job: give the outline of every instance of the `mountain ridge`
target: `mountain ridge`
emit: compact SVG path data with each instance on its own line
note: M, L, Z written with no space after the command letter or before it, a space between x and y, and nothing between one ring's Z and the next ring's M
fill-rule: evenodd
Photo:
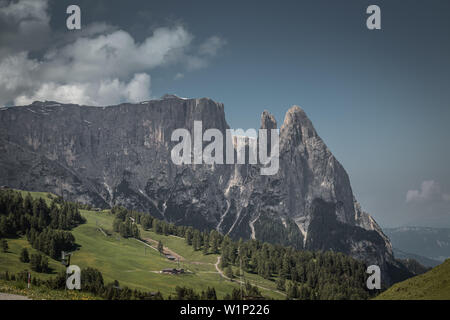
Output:
M402 226L404 227L390 228L382 228L392 241L394 247L406 253L421 256L433 260L427 265L431 266L435 266L435 262L441 262L450 257L450 228L444 228L422 227L414 226Z
M119 204L129 208L149 212L155 216L178 224L191 225L201 229L216 229L235 238L254 238L308 249L341 251L370 263L382 266L395 265L390 242L373 218L361 209L353 194L347 173L319 136L303 109L295 105L289 109L280 128L280 169L274 176L260 176L259 165L240 164L228 165L191 165L177 166L170 162L170 150L174 143L169 139L174 129L185 128L192 133L194 121L202 121L204 129L215 128L222 132L229 128L225 118L224 105L208 98L190 99L167 96L162 99L147 101L136 104L125 103L107 107L94 107L52 102L36 102L29 106L9 107L0 111L0 152L0 183L16 188L40 190L63 194L67 199L89 203L103 208ZM261 115L261 128L277 129L277 121L267 110ZM332 232L327 236L320 228L325 225ZM310 229L311 222L317 226Z

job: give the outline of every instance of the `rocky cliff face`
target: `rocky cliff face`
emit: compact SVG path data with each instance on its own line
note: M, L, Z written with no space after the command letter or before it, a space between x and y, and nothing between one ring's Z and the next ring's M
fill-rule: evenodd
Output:
M94 107L60 104L52 102L36 102L29 106L5 108L0 110L0 184L22 189L48 191L61 194L66 198L104 207L120 204L127 207L151 213L155 216L178 224L191 225L201 229L216 229L235 238L252 238L310 249L341 251L368 262L385 266L394 263L390 242L370 215L361 210L353 195L348 176L341 164L336 160L317 133L303 110L296 106L288 110L280 130L280 160L278 173L271 176L260 175L259 165L176 165L171 162L170 151L175 143L171 141L171 133L178 128L186 128L192 132L194 119L203 121L203 129L216 128L223 132L227 129L223 104L207 99L182 99L175 96L166 96L162 99L134 104L124 104L108 107ZM261 116L261 128L273 129L278 127L274 117L266 111Z

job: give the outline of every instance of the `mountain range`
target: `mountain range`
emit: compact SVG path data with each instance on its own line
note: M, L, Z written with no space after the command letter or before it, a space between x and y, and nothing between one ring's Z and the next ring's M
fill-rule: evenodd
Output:
M127 103L106 107L84 106L45 101L25 106L0 108L0 184L19 189L46 191L62 195L65 199L87 203L100 208L122 205L128 208L150 213L154 216L177 224L192 226L201 229L215 229L236 239L254 239L287 245L300 249L340 251L371 264L381 265L385 283L393 282L391 270L401 268L394 258L391 242L371 216L363 210L354 197L347 173L319 136L303 109L295 105L289 109L279 130L279 169L277 174L268 176L260 175L260 164L207 164L175 165L171 160L170 152L175 143L170 140L174 129L184 128L193 133L193 121L203 121L203 131L213 127L224 133L229 127L225 118L224 105L208 98L188 99L166 94L163 98L134 104ZM276 120L267 110L261 114L261 129L278 129Z
M414 227L399 227L397 228L383 228L383 230L390 239L393 245L395 256L399 258L412 258L418 261L424 265L433 267L450 257L450 229L446 228Z

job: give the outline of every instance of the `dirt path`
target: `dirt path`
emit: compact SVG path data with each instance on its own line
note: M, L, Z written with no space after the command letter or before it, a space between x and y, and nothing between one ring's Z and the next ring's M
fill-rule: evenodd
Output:
M105 232L101 227L98 227L98 230L102 232L105 237L109 237L108 236Z
M159 250L157 248L150 245L146 242L143 241L139 239L134 238L135 240L154 250L157 251Z
M233 281L240 284L245 284L244 282L236 279L231 279L225 275L221 269L219 267L221 259L219 255L215 264L214 263L215 268L221 277L230 281ZM182 256L171 250L167 247L164 246L163 249L164 249L164 253L169 254L175 257L181 261L185 260ZM149 242L157 246L158 242L158 241L155 240L150 238L144 238L145 242L137 239L136 240L143 243L148 246L155 250L157 250L157 248L149 245L148 242ZM261 286L250 281L252 285L264 290L275 292L282 295L286 296L286 294L280 291L276 290L274 290ZM197 262L190 262L188 263L195 264L207 264L211 265L211 263ZM202 272L205 273L210 273L208 272Z
M173 251L169 248L165 246L163 246L163 250L164 254L166 254L174 256L177 260L182 261L186 260L180 255ZM142 240L144 240L151 243L155 245L155 248L153 249L157 248L158 243L159 242L155 240L150 238L145 238Z
M0 293L0 300L31 300L31 299L25 296L17 295L14 294Z
M231 279L224 275L224 274L220 268L219 269L220 260L221 262L221 258L220 255L217 259L217 261L214 265L217 271L220 275L222 277L228 280L232 280Z
M214 265L217 271L220 275L222 277L228 280L236 282L240 284L245 284L243 281L231 279L225 275L224 275L223 271L219 268L220 260L221 262L221 257L219 256L216 263ZM286 294L280 291L267 288L254 283L250 281L249 281L252 285L264 290L275 292L282 295L286 296Z

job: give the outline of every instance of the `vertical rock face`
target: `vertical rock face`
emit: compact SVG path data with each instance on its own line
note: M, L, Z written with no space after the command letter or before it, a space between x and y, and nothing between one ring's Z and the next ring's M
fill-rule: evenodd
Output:
M234 219L238 220L237 227L221 230L237 237L243 235L254 238L314 250L330 250L343 252L372 264L384 265L387 269L387 264L394 264L390 242L370 215L362 211L353 194L348 176L341 164L337 161L315 130L311 122L300 107L294 106L288 110L280 130L280 168L277 174L272 176L262 176L250 167L239 181L245 181L237 194L233 194L233 199L239 199ZM260 128L276 128L276 121L269 113L263 112Z
M228 165L174 165L169 154L176 143L171 141L172 132L179 128L186 128L192 133L194 120L202 120L204 130L214 127L224 133L227 128L223 104L207 99L184 99L173 96L166 96L159 100L107 107L93 107L73 105L63 105L53 102L36 102L29 106L5 108L0 111L0 184L22 189L48 191L63 195L67 198L103 207L120 204L133 209L149 212L157 217L179 224L194 226L201 229L216 229L235 238L252 238L289 245L299 248L340 251L371 263L385 265L393 262L391 245L371 216L363 212L354 198L347 173L327 148L303 110L296 105L289 109L280 130L280 160L278 173L271 176L260 175L260 166L244 164ZM270 112L264 111L261 117L261 129L276 129L278 124Z

